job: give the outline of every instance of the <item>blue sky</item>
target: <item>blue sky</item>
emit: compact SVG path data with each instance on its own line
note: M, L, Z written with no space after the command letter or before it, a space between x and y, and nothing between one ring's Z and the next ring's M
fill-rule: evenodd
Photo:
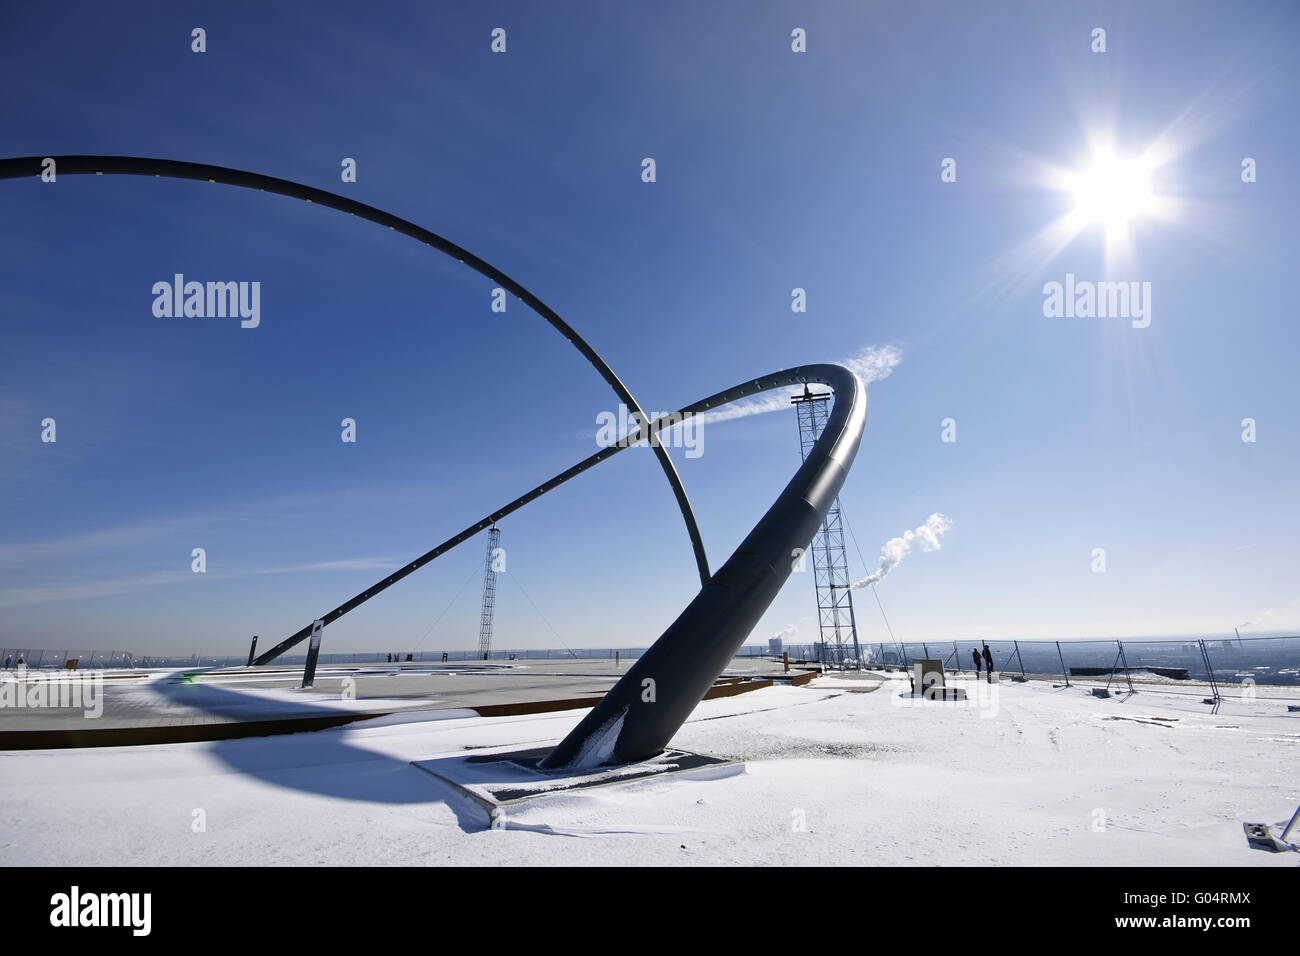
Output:
M888 378L871 384L867 432L841 501L866 563L849 545L855 577L874 569L883 543L940 511L953 521L939 552L914 552L878 586L897 636L911 640L1224 633L1300 628L1295 286L1300 12L1290 4L621 4L476 4L467 10L317 4L305 9L175 3L124 13L76 3L57 15L19 7L0 13L0 153L11 156L87 153L153 156L236 167L339 191L437 231L512 275L559 312L600 351L648 410L667 410L777 368L891 347L903 356ZM0 644L241 654L253 632L277 641L422 551L594 450L595 417L618 402L587 362L517 300L490 312L491 282L403 236L322 208L230 187L142 178L66 176L54 184L5 180L0 297ZM502 524L509 571L498 597L497 646L633 646L651 643L699 587L687 538L668 486L647 450L634 450L571 483ZM701 458L674 455L716 568L769 506L799 461L794 413L770 413L707 426ZM338 651L474 647L483 542L474 540L332 626L326 643ZM1131 253L1108 266L1103 228L1087 226L1057 250L1033 246L1033 237L1071 210L1071 196L1043 186L1043 170L1083 166L1098 134L1130 154L1159 141L1170 156L1151 176L1176 215L1133 221ZM260 281L262 324L153 316L151 286L179 271L191 279ZM1066 275L1151 282L1152 321L1044 317L1042 287ZM811 576L794 574L750 641L796 626L800 640L815 639ZM858 595L862 640L884 636L874 601ZM357 159L358 182L340 182L341 158ZM507 53L489 52L492 28L507 29ZM206 549L207 574L190 572L192 548ZM807 313L790 311L792 288L807 289ZM340 442L342 418L357 420L357 443ZM190 52L193 27L207 30L207 53ZM57 443L39 441L44 417L57 420ZM807 30L807 53L790 51L792 28ZM1107 29L1107 52L1090 51L1092 28ZM940 182L943 158L957 159L957 182ZM1258 181L1241 182L1242 158L1257 160ZM1240 441L1244 417L1257 420L1257 442ZM640 181L645 156L656 158L657 182ZM939 440L947 417L957 420L957 442ZM1093 572L1093 548L1106 549L1106 573Z

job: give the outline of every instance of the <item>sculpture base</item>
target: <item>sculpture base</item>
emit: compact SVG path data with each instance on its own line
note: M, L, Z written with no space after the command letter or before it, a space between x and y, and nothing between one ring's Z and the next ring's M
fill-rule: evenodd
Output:
M714 779L744 773L744 761L709 756L671 749L652 759L635 763L603 766L580 774L565 770L545 771L538 768L538 763L552 751L549 747L526 750L500 751L450 756L410 762L413 766L435 777L483 808L490 826L504 825L504 809L549 796L566 795L599 787L645 781L652 778L689 776L694 779Z

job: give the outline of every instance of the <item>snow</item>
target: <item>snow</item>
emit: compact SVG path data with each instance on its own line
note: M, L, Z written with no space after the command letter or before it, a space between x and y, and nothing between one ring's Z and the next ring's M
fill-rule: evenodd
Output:
M626 708L604 723L583 745L568 767L575 772L592 769L609 760L612 756L627 713Z
M1240 824L1286 821L1300 801L1300 720L1280 699L1228 700L1216 715L1195 695L1146 686L1134 697L1093 698L1085 687L1061 688L1039 681L974 688L966 704L906 700L905 676L866 694L846 679L828 678L803 687L778 686L701 704L673 742L676 748L746 760L745 773L719 779L657 778L542 798L507 808L503 829L489 829L483 811L410 762L494 747L538 747L558 742L586 711L487 719L413 712L312 733L189 744L0 753L0 863L88 865L285 864L733 864L1298 865L1300 856L1249 850Z

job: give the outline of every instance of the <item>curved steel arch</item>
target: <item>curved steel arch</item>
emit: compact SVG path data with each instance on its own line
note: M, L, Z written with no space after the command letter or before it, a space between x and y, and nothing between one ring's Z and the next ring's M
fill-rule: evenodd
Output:
M511 292L551 325L584 356L632 413L644 422L645 416L638 402L600 355L562 318L526 288L495 267L442 236L372 206L326 191L287 180L219 166L153 158L85 155L0 159L0 179L41 177L44 159L54 159L56 175L77 174L125 174L205 181L280 194L346 212L412 237L454 258ZM702 585L708 581L710 575L705 549L690 502L666 448L656 445L655 453L669 482L687 528Z
M867 404L865 390L854 372L838 365L810 365L789 369L717 394L682 410L681 414L694 414L770 388L816 382L832 387L836 400L821 434L797 472L758 523L681 614L575 728L540 764L543 769L582 769L605 763L623 763L646 759L661 753L742 645L792 572L794 562L808 547L841 488L857 452L865 426Z
M765 390L816 382L833 388L836 401L820 436L800 468L749 535L673 623L542 764L548 769L640 760L660 753L729 663L788 578L798 554L806 549L838 494L859 447L866 420L866 392L856 375L842 366L818 364L791 368L717 393L642 427L623 442L603 449L548 480L434 548L320 618L326 625L511 513L644 438L652 438L687 415L696 415ZM309 625L258 657L254 664L265 664L310 636ZM647 697L647 678L654 692Z
M836 401L818 440L781 494L718 572L710 576L694 516L667 451L660 442L650 441L671 483L690 534L702 582L701 590L676 620L542 763L547 770L646 759L661 752L737 651L791 573L794 557L806 548L840 490L859 447L865 425L866 394L853 372L837 365L798 366L725 390L642 427L625 441L597 452L458 534L320 618L328 624L503 517L641 439L652 438L687 415L693 415L772 388L816 382L833 388ZM635 399L594 350L552 310L508 276L442 237L365 204L297 183L216 166L131 157L53 156L58 172L150 175L221 182L304 199L357 215L426 242L507 288L559 331L587 358L641 423L646 419ZM0 160L0 179L40 174L43 156ZM267 663L311 634L308 626L257 658L256 664Z

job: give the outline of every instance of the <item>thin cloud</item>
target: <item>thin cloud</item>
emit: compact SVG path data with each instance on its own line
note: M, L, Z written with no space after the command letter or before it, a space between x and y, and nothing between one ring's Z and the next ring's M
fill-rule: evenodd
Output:
M800 387L793 387L765 394L697 415L697 424L721 422L772 412L790 409L790 399L803 391ZM901 362L903 355L901 350L891 345L877 347L870 346L863 349L851 358L838 362L858 375L865 385L887 378Z

